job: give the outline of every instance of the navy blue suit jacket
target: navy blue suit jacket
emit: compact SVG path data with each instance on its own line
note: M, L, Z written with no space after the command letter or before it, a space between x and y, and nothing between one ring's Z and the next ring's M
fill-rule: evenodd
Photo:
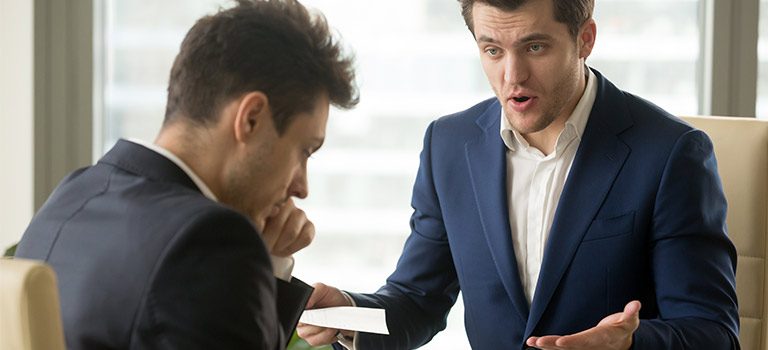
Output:
M634 349L738 349L738 320L735 281L736 252L725 231L726 205L709 137L648 102L620 90L597 73L597 97L556 210L532 304L528 305L521 284L510 231L506 183L505 148L499 134L501 108L494 98L462 112L435 120L427 130L412 199L411 231L396 270L376 294L351 294L359 306L386 307L390 337L361 333L358 340L361 349L413 349L425 343L445 327L445 318L461 289L465 308L465 327L473 349L525 349L525 340L531 336L571 334L593 327L605 316L618 312L631 300L642 301L641 323L634 336Z
M279 326L276 285L268 253L259 235L248 218L203 196L192 180L170 160L140 145L121 140L96 165L74 172L62 182L32 220L19 245L16 256L47 261L57 273L67 349L282 349L286 339ZM298 300L292 307L298 312L303 309L304 303Z

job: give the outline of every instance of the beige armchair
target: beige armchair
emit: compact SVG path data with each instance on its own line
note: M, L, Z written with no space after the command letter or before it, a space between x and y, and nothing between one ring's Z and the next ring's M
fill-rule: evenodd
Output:
M715 117L683 117L687 122L707 133L713 141L719 170L728 204L727 222L729 235L738 250L738 260L736 282L741 327L739 336L743 350L768 350L768 305L765 301L768 284L766 277L766 237L768 233L768 122L749 118Z
M65 349L57 287L55 274L51 268L42 262L22 259L8 259L0 258L0 349L19 350L61 350Z

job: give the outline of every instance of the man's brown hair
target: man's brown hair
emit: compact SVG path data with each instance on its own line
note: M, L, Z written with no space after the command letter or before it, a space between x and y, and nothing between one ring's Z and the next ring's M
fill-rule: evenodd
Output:
M556 21L566 24L572 37L576 38L582 25L586 23L592 16L594 5L594 0L542 0L544 1L553 1L554 17ZM470 31L474 34L474 30L472 14L473 5L476 3L482 3L506 11L513 11L531 0L459 0L463 16L466 24Z
M310 14L304 6L295 0L237 0L236 6L199 19L186 35L171 70L164 125L183 117L201 126L215 123L221 108L229 101L251 91L260 91L267 95L277 131L282 135L296 114L310 111L316 101L323 93L327 93L330 103L340 108L347 109L354 107L359 101L352 58L346 55L338 42L331 34L325 18L320 14Z

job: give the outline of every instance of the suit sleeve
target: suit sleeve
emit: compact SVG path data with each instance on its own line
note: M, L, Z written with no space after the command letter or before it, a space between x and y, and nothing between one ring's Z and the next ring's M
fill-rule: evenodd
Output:
M719 178L711 141L702 131L692 130L679 138L666 164L655 202L652 239L649 246L655 293L660 317L653 319L643 319L634 335L633 349L738 349L738 316L735 286L736 251L726 233L726 203Z
M431 340L434 335L445 328L447 315L456 300L459 289L455 270L442 218L438 197L434 187L432 171L431 140L434 122L427 130L412 198L413 213L410 221L411 233L406 242L395 272L387 279L387 283L374 294L361 294L349 293L358 306L385 308L390 335L384 336L360 332L356 341L360 349L370 350L377 349L414 349Z
M156 270L145 299L144 314L138 320L136 341L131 342L132 348L151 349L283 349L284 339L277 320L276 287L268 254L258 234L248 220L235 212L222 208L212 210L190 217L190 222L175 236L156 265Z

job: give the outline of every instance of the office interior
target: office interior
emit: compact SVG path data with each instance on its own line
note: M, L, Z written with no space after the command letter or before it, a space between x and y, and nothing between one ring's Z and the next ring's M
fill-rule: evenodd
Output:
M362 103L352 111L331 110L326 146L310 163L310 198L299 203L316 223L318 235L312 246L297 255L296 274L309 281L329 281L351 290L375 290L393 268L409 230L410 196L425 127L432 119L464 109L492 95L478 61L477 49L462 20L457 1L443 0L344 1L306 0L303 4L321 10L357 59ZM165 1L141 0L0 0L0 164L1 171L0 252L17 241L35 212L66 173L93 163L120 138L136 138L151 141L162 123L168 71L185 31L200 17L230 3L222 0ZM587 63L626 90L643 97L680 116L708 115L768 119L768 0L596 0L595 17L598 27L597 46ZM448 328L424 349L468 349L463 327L461 304L451 312ZM339 279L353 274L357 279Z

